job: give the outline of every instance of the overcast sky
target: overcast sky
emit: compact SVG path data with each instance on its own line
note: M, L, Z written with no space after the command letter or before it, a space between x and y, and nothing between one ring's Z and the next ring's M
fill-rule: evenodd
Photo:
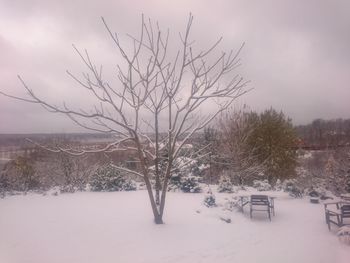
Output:
M79 73L82 67L78 58L72 47L72 43L79 47L88 49L97 62L111 64L118 58L99 17L103 16L113 30L123 35L127 33L137 34L139 28L141 13L159 22L162 27L169 28L174 33L183 32L190 12L195 16L191 36L201 46L208 46L223 35L222 49L237 49L242 42L246 43L241 55L242 65L238 70L244 78L251 81L249 88L255 88L236 103L241 105L245 103L255 110L260 111L270 107L281 110L292 119L295 124L302 124L310 122L316 118L350 118L350 0L299 0L277 1L191 0L161 1L111 0L105 1L73 0L0 0L0 91L22 96L25 92L16 76L20 74L33 90L51 102L59 104L66 100L71 103L84 103L84 97L80 95L79 89L64 71L68 70ZM64 117L46 112L42 107L18 102L0 95L0 133L63 132L76 132L81 130Z

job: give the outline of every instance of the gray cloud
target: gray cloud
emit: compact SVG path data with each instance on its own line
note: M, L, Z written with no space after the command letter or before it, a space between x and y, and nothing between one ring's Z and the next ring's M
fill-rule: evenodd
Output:
M133 1L129 0L111 1L55 1L33 0L29 1L9 0L0 0L0 89L17 95L25 94L15 75L21 74L34 89L45 98L53 102L60 103L65 100L77 107L83 107L86 102L81 100L81 92L65 73L66 68L76 73L82 72L82 66L70 44L75 43L78 47L88 49L97 62L105 64L110 70L118 63L118 58L100 20L100 16L104 16L113 30L123 34L128 33L137 34L139 28L141 12L159 22L163 28L169 27L175 36L179 31L183 31L190 11L195 15L192 35L199 47L207 47L220 36L224 36L223 49L237 48L242 42L247 42L242 54L242 65L238 70L246 79L250 79L254 90L240 99L239 104L246 103L253 109L262 110L272 106L283 111L293 119L295 123L304 123L316 118L325 118L350 117L349 97L350 67L350 2L345 0L304 1L300 0L278 1L233 1L229 0L217 1L184 0L174 1ZM79 131L81 130L63 117L52 116L40 107L19 103L4 97L0 96L0 133L27 132Z

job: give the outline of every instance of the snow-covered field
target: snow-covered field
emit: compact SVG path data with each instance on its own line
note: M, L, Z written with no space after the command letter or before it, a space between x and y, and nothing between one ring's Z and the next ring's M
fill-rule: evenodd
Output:
M269 193L278 197L275 201L276 216L272 218L272 223L267 219L265 214L258 215L251 220L247 211L243 214L238 212L222 211L221 207L207 208L202 205L204 194L169 193L166 209L165 225L154 225L146 191L129 192L97 193L86 192L54 196L50 195L44 196L32 194L24 196L14 196L0 199L0 263L71 263L148 262L152 263L181 262L211 262L219 263L223 262L316 263L350 263L350 247L340 243L334 231L329 232L324 219L323 204L310 204L307 199L292 199L283 193L275 192ZM222 203L229 194L216 194L218 203ZM233 222L227 223L219 219L219 216L230 217Z

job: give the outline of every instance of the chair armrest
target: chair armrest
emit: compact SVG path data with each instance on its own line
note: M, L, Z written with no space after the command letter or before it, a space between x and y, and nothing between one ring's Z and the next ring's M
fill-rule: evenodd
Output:
M334 208L328 208L324 211L326 211L326 213L336 215L340 215L342 214L340 209Z
M324 205L325 209L328 209L328 205L336 205L337 208L339 208L341 201L334 201L330 202L324 202Z

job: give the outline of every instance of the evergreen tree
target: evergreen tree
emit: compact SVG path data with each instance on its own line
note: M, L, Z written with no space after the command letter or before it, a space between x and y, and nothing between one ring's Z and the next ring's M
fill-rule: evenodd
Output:
M256 125L248 140L248 144L250 148L264 165L264 173L267 177L269 183L273 183L278 179L288 178L295 175L296 159L296 153L295 149L297 138L296 134L290 119L285 117L285 115L281 112L279 113L271 108L260 114L256 121Z
M216 200L215 196L212 192L210 188L204 198L204 201L203 202L205 206L209 208L211 207L215 207L216 205Z
M128 179L117 169L111 165L107 165L98 169L93 175L90 180L90 187L92 191L129 191L136 190L136 184L132 181Z
M183 192L190 193L198 193L202 190L199 183L199 177L191 175L186 176L182 177L181 181L181 185L180 187Z

